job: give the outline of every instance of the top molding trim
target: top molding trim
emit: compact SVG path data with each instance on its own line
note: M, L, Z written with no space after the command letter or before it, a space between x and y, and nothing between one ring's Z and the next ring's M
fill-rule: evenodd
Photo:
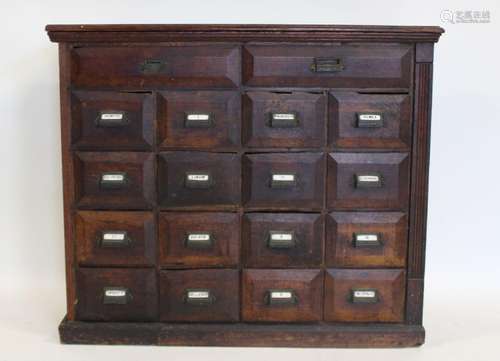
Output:
M231 25L194 24L190 25L184 24L171 25L151 24L147 25L133 24L98 25L90 24L88 25L47 25L46 30L51 41L61 43L75 43L148 42L191 41L295 41L320 42L346 42L350 41L371 42L437 42L444 29L436 26L401 26L357 25Z

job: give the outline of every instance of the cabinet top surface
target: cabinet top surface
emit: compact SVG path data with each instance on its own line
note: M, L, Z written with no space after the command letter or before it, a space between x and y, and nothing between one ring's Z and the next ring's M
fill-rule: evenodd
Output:
M433 26L396 26L362 25L270 25L259 24L257 25L201 24L80 24L78 25L47 25L46 30L51 40L55 42L152 42L175 41L314 41L412 42L436 42L444 31L441 27Z

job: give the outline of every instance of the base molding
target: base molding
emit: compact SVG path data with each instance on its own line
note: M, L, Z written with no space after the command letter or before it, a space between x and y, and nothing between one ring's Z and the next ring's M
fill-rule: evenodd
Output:
M366 324L354 325L325 323L313 324L251 324L241 323L229 324L141 323L95 322L70 321L64 318L59 327L61 343L70 344L162 345L171 346L226 346L281 347L321 347L360 348L407 347L421 346L424 342L425 336L424 328L419 325L385 324Z

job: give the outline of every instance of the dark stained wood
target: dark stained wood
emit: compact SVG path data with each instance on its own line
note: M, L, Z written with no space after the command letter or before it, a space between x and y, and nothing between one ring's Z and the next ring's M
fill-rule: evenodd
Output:
M405 214L400 212L332 212L327 218L325 263L329 267L356 267L360 268L383 267L402 267L406 266L407 236L408 220ZM353 241L355 233L362 234L376 234L380 240L380 246L356 247Z
M423 279L408 278L407 280L406 319L406 324L418 325L422 324L423 313L423 309L424 281Z
M405 292L405 274L404 270L391 270L387 269L377 270L358 270L328 269L325 278L325 321L344 322L402 322L404 318ZM367 289L376 290L379 300L375 303L353 303L351 299L351 292L356 289Z
M329 104L329 138L335 148L355 149L359 148L408 150L411 145L411 96L401 94L362 94L354 92L345 92L335 91L330 93ZM381 114L383 121L383 126L379 128L363 128L357 127L357 114Z
M255 268L285 268L318 267L322 264L323 253L324 217L319 214L275 213L251 213L244 216L242 225L243 261L244 267ZM272 248L269 243L270 232L289 232L293 233L294 243L291 248Z
M415 44L415 57L416 57L415 61L418 63L424 63L426 62L431 63L433 62L434 52L434 45L431 41L427 43L419 43Z
M243 97L243 131L242 136L244 144L251 148L282 148L321 147L325 145L326 99L325 94L297 92L284 93L276 92L247 92ZM270 120L273 113L292 113L299 119L296 127L273 127Z
M171 271L160 271L160 318L162 321L213 322L221 321L230 322L234 322L239 320L240 307L239 292L239 270L169 270ZM211 304L190 304L186 302L186 291L190 289L193 290L208 290L214 299Z
M162 212L159 216L159 232L160 266L173 268L210 267L234 267L239 264L240 252L240 217L237 213L185 212ZM187 238L190 233L209 234L213 243L207 248L195 248L187 246Z

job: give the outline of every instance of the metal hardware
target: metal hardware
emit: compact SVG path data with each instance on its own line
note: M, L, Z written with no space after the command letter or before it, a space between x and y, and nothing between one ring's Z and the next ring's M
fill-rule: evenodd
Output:
M106 248L118 248L125 247L129 246L132 242L126 231L103 231L99 239L98 238L98 243L99 247Z
M268 116L270 117L269 124L270 128L294 128L299 126L299 120L297 112L277 113L273 112Z
M358 248L363 247L378 247L382 245L381 238L380 234L374 233L354 233L353 236L353 243L354 247Z
M216 298L209 289L186 289L184 299L185 303L192 305L198 305L200 306L212 304L215 302Z
M162 60L156 59L147 59L142 63L140 64L139 68L142 73L146 75L151 74L156 74L161 72L165 69L166 65L166 62Z
M382 113L357 113L356 116L356 127L359 128L378 128L383 127L383 117Z
M122 127L128 124L129 120L127 116L125 111L119 111L107 110L105 111L100 111L98 116L95 121L95 122L98 127L113 128Z
M209 233L188 233L186 236L185 243L186 247L194 249L206 249L212 247L214 241L213 236Z
M184 120L184 128L209 128L214 126L215 120L213 115L209 113L204 113L186 112Z
M286 249L294 247L296 243L296 239L294 231L285 232L281 231L269 231L268 240L268 247L275 249Z
M376 289L366 288L358 288L354 289L351 289L350 297L350 301L353 303L360 303L364 304L369 303L369 304L378 303L379 301L378 291Z
M292 173L272 173L271 178L271 188L290 188L295 186L296 184L296 175Z
M187 188L196 189L204 189L209 188L213 185L213 181L212 177L210 173L198 172L187 172L185 175L185 185Z
M298 303L298 299L296 295L294 290L290 289L271 289L266 292L265 300L267 305L274 306L280 306L295 305Z
M335 73L344 70L343 60L339 58L323 58L314 58L314 60L310 67L310 71L317 73Z
M110 189L119 189L124 187L127 183L127 174L124 172L105 172L107 173L102 173L100 179L100 183L99 183L101 188Z
M132 298L130 291L126 288L122 287L104 287L103 292L103 304L108 304L123 305L128 303Z
M377 173L365 173L361 174L357 174L354 176L355 186L357 188L378 188L382 187L382 178L381 174Z

